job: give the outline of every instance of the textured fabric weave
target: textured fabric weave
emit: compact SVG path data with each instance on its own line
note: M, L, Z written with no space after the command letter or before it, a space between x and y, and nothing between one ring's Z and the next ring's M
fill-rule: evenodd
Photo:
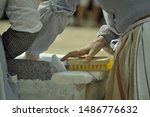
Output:
M150 63L148 62L150 57L148 50L148 47L150 43L150 32L149 34L150 26L150 22L147 22L143 24L134 28L127 33L122 37L122 40L119 45L116 51L114 66L113 67L110 74L106 91L106 99L150 99L150 73L148 72L150 69Z
M38 34L36 33L31 33L23 32L15 31L10 28L4 33L3 32L2 38L5 51L6 57L7 58L14 58L19 55L21 54L28 49L34 40L36 35Z

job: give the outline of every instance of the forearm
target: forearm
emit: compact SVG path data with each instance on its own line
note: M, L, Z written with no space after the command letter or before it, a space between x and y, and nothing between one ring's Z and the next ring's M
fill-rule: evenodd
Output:
M100 36L98 37L94 40L91 42L86 46L83 48L90 49L94 47L92 46L99 45L103 47L107 46L106 45L106 41L103 36Z

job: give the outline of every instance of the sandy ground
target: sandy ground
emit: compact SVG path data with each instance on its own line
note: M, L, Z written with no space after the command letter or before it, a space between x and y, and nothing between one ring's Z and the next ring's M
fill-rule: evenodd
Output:
M70 51L73 50L75 50L81 48L87 44L91 41L96 38L96 33L97 35L98 28L84 27L73 27L70 26L66 27L66 28L63 33L58 36L55 41L49 48L46 52L47 53L64 54L65 54ZM1 35L5 30L6 32L7 28L11 25L7 22L9 21L3 20L5 21L0 21L0 31ZM104 55L109 56L109 54L104 52L99 52L98 55L102 55L106 56Z

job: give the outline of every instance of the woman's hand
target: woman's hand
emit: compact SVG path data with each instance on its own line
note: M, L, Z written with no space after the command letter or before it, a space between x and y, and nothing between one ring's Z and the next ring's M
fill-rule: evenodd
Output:
M85 55L87 63L88 62L90 62L93 57L104 47L105 47L106 42L104 38L102 37L104 36L99 36L98 38L83 48L79 50L72 51L65 55L61 60L64 61L70 57L80 57L84 55Z

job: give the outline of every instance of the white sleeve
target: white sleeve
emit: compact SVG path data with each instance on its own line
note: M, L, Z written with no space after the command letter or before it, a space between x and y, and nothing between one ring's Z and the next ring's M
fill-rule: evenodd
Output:
M35 55L42 53L42 52L47 50L48 48L53 42L60 33L62 33L66 26L68 22L70 16L75 12L76 8L77 5L80 0L47 0L40 4L39 9L41 16L41 21L43 25L43 26L36 39L32 45L27 51Z
M40 15L38 11L37 12L37 8L33 0L7 0L8 4L7 5L6 12L8 17L11 24L11 28L16 31L19 31L33 33L38 32L42 27L42 25L40 21Z
M115 20L113 16L113 14L109 13L108 13L105 11L103 11L104 16L106 23L106 25L101 26L100 30L98 32L97 37L101 35L102 36L105 38L107 46L109 46L111 41L114 39L118 38L120 34L116 31L115 26Z

